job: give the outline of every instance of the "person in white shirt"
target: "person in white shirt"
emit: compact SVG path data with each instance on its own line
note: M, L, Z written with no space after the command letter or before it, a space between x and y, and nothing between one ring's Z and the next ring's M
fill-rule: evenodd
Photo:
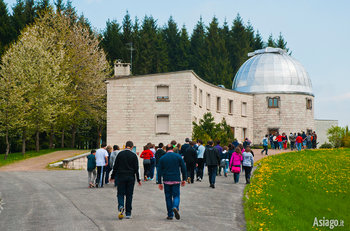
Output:
M205 147L203 146L203 142L202 140L198 140L197 143L198 143L197 156L197 181L201 181L203 179L204 165L204 155Z
M101 187L102 189L103 185L103 182L105 171L104 167L108 165L108 153L106 150L107 145L104 142L101 146L101 148L97 150L95 155L96 157L97 174L96 183L96 188Z

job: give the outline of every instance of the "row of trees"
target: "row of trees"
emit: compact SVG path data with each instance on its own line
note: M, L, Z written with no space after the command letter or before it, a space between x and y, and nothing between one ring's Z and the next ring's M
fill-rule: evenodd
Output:
M223 120L219 123L215 123L214 118L210 112L204 114L202 119L200 119L198 124L195 122L193 122L193 125L192 140L195 140L200 139L205 143L210 140L215 141L219 140L223 146L233 142L234 140L234 136L233 132L231 128L226 122L226 121L223 117Z
M131 47L133 58L133 74L144 74L192 69L204 79L214 84L222 84L230 88L234 74L247 58L248 52L268 46L286 48L286 43L281 34L275 41L271 35L266 43L250 23L244 24L243 19L238 15L230 26L226 21L221 27L215 16L208 26L200 19L190 35L184 25L181 29L171 16L166 25L160 27L152 16L146 16L140 21L136 17L133 21L127 12L121 24L116 21L107 21L105 29L100 33L94 32L85 16L78 16L70 1L55 0L51 6L50 0L17 0L10 13L4 0L0 0L0 138L0 152L6 152L30 149L43 147L51 148L59 142L61 147L65 146L90 148L98 146L100 139L105 133L106 95L103 80L111 74L110 69L116 59L131 60Z
M193 31L190 37L185 26L180 29L172 17L170 17L166 25L162 27L158 26L156 20L152 17L145 16L140 24L137 18L133 21L128 13L124 17L121 25L116 21L107 21L105 29L101 35L103 39L101 44L107 54L107 58L111 64L117 59L122 59L125 61L131 61L131 48L133 52L132 70L133 74L144 74L193 69L198 75L207 81L214 84L221 84L229 88L231 87L234 75L242 64L248 59L247 53L267 46L274 47L279 47L288 50L287 45L281 33L276 41L271 34L267 42L264 42L259 32L254 30L253 26L249 23L245 25L242 18L238 15L234 20L231 27L226 21L220 28L218 20L215 16L207 27L200 18Z
M90 29L83 24L71 19L68 14L55 13L50 7L41 13L32 25L26 27L16 41L9 48L3 56L0 68L0 130L5 132L6 148L6 156L9 152L10 145L9 137L21 134L22 142L22 153L26 151L26 140L34 133L36 142L36 151L40 149L40 133L46 132L50 138L50 145L52 149L55 135L60 133L63 147L65 130L70 129L71 133L72 147L75 147L75 140L77 129L82 129L90 124L94 123L98 125L98 134L101 135L105 122L106 94L104 80L110 75L110 69L104 53L99 46L98 35L91 33Z

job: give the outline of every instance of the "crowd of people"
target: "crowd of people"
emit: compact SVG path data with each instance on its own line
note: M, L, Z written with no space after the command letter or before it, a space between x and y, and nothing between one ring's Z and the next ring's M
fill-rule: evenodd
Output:
M143 161L143 182L155 180L160 190L164 190L167 210L167 219L170 220L175 216L176 219L180 219L179 209L180 197L180 186L185 186L186 182L190 184L197 182L202 182L204 175L204 168L207 167L209 187L214 189L217 175L227 177L229 172L233 172L233 182L238 184L240 174L243 170L245 173L246 184L250 184L250 177L254 162L253 158L254 154L250 146L250 142L247 138L242 144L235 141L226 146L221 146L220 141L208 141L205 146L202 140L192 141L187 137L183 146L174 140L166 145L159 143L157 147L151 143L146 144L139 156ZM117 189L119 219L125 218L130 220L131 216L131 208L135 179L141 187L142 186L139 170L138 154L133 151L133 141L128 141L125 146L125 149L121 151L118 145L114 145L113 147L102 144L100 149L91 151L91 154L87 156L88 161L87 165L89 188L103 188L105 184L113 182Z

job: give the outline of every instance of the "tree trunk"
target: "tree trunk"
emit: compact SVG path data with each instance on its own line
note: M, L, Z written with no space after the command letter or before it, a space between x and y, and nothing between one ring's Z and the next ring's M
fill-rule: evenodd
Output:
M98 125L97 130L98 135L97 142L97 148L100 148L101 147L101 143L100 143L102 135L102 131L100 130L102 130Z
M7 127L6 130L6 152L4 158L6 160L8 156L10 148L9 137L9 132Z
M63 127L62 131L61 144L61 148L64 148L64 135L65 131Z
M52 149L53 147L54 132L53 126L51 126L50 134L49 143L49 148Z
M27 130L23 129L22 134L22 155L24 155L26 150L26 131Z
M76 134L76 126L77 125L73 124L72 131L72 140L71 147L74 148L75 148L75 144Z
M40 133L38 129L36 132L36 152L39 152L40 150L40 144L39 137Z

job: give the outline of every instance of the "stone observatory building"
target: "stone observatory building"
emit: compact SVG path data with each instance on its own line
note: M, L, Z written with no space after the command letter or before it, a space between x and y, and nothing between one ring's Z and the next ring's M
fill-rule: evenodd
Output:
M115 65L115 76L107 80L107 143L124 145L126 141L132 140L138 151L142 151L142 147L149 142L157 144L161 142L168 143L173 139L184 144L184 138L192 136L192 121L198 122L206 112L211 112L216 122L220 122L224 117L231 128L236 138L242 142L247 136L255 144L260 144L264 135L275 132L286 133L314 130L314 98L310 79L304 67L282 49L268 47L248 54L251 58L246 61L241 67L234 78L232 89L227 89L207 83L191 70L147 75L131 75L129 65L118 61Z

